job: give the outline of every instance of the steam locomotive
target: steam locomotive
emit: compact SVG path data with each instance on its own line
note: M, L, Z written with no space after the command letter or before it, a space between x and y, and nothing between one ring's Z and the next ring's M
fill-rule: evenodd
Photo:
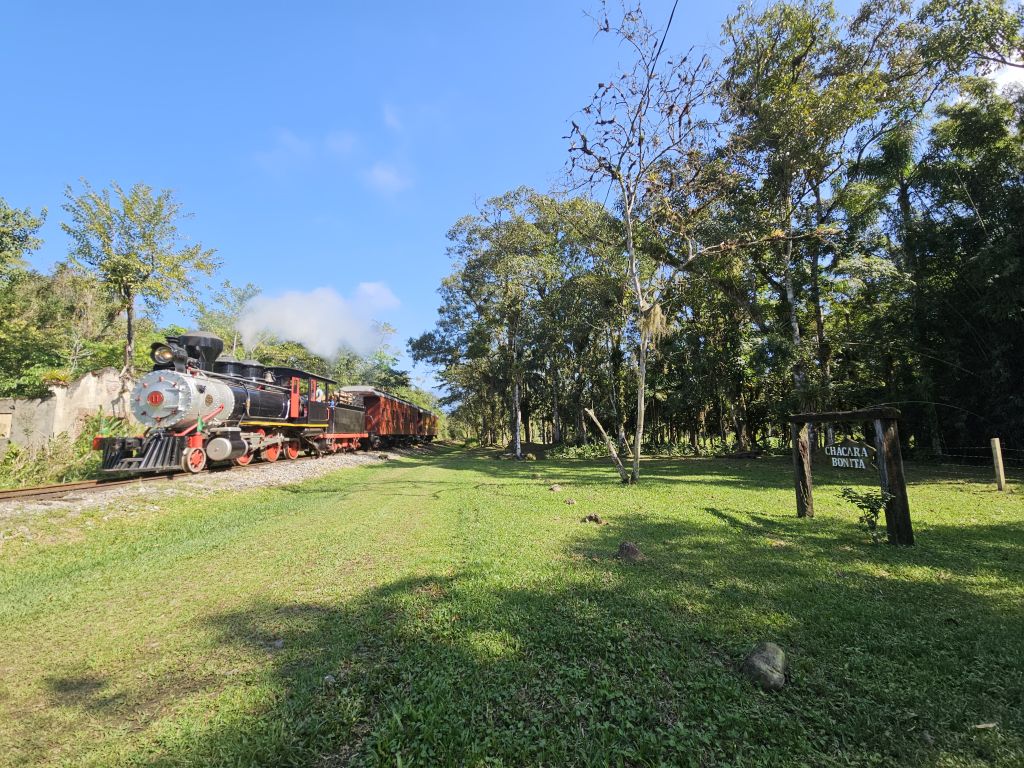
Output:
M432 412L369 386L337 387L336 381L294 368L263 365L254 360L239 360L223 355L223 340L212 334L199 331L172 337L152 345L153 370L141 376L130 394L132 415L148 429L139 437L95 437L92 447L103 452L102 471L136 473L182 471L198 474L211 462L247 465L257 458L272 463L280 458L295 459L302 453L316 455L432 440L436 434L437 418Z

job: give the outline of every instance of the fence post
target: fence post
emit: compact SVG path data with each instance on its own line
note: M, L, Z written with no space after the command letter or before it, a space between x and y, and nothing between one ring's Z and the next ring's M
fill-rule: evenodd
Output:
M897 420L893 418L877 418L874 423L875 427L875 438L881 490L889 495L885 508L885 516L889 543L904 546L913 546L914 540L898 431Z
M808 438L808 424L794 421L791 425L791 432L794 468L795 472L795 485L798 517L814 517L813 486L811 466L811 451Z
M1000 438L994 436L990 441L996 478L997 490L1001 491L1005 491L1005 475Z

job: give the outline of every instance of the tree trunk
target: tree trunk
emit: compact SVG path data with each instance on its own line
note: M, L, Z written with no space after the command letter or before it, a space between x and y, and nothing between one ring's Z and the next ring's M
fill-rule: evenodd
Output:
M531 398L528 388L525 395L522 399L522 421L525 441L528 445L532 442L531 437Z
M632 473L630 479L631 483L638 483L644 424L647 356L647 329L644 327L647 313L649 308L645 299L640 278L639 267L633 236L632 200L624 193L624 215L626 246L628 261L628 272L636 302L636 320L640 334L637 364L637 413L633 451Z
M551 363L552 377L552 442L559 445L562 441L561 426L559 411L559 387L558 370L556 365Z
M820 268L822 243L812 244L810 279L810 290L814 313L818 364L821 380L821 389L824 393L824 401L815 403L817 407L828 411L831 407L831 350L826 336L822 304L820 296ZM816 207L816 219L819 226L825 226L825 217L820 196L820 187L815 187ZM832 430L831 425L827 425L827 431L831 436Z
M632 473L630 479L630 483L637 483L639 479L643 436L644 432L646 375L648 339L646 330L641 329L638 356L637 383L638 381L636 426L633 448Z
M121 373L123 377L129 376L133 373L134 367L135 317L134 295L130 293L126 297L126 341L124 351L124 361Z
M632 454L626 434L625 427L625 415L626 407L623 376L622 377L623 357L621 345L621 332L613 336L609 328L609 352L611 372L612 392L614 401L615 429L620 451L632 458Z
M613 443L594 413L593 409L585 409L586 414L589 416L597 428L604 441L610 456L620 476L622 483L626 484L630 482L630 477L622 463L616 451Z
M512 417L511 424L513 451L516 458L521 458L522 454L520 434L521 426L520 395L520 388L518 380L514 376L513 380L512 407Z

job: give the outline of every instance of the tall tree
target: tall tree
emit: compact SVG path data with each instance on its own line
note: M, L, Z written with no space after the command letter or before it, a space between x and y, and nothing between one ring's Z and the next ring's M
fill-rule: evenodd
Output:
M690 54L674 57L664 53L665 41L675 13L675 3L664 30L656 30L638 7L625 9L620 20L613 25L606 15L599 29L617 35L634 54L632 66L599 84L590 104L583 108L581 118L572 122L570 153L572 175L589 187L611 188L615 193L622 218L628 289L632 297L632 319L637 331L636 358L637 389L632 471L629 479L633 484L639 480L645 414L648 353L657 336L664 330L664 315L659 304L660 290L667 282L641 248L644 209L662 209L661 198L670 191L660 184L660 172L668 165L677 170L669 176L674 185L685 185L685 191L674 190L676 196L702 207L706 199L704 161L709 155L713 124L708 117L713 82L710 59ZM687 267L701 252L688 215L675 216L679 250L660 259L677 270Z
M97 191L83 181L84 191L77 196L69 185L66 190L67 201L63 206L71 220L61 226L73 241L72 262L94 271L111 292L127 320L122 374L132 373L136 326L137 301L143 301L150 313L154 314L169 301L193 298L195 276L199 274L212 274L219 265L212 249L205 249L199 244L185 244L178 228L183 217L181 207L169 189L156 194L146 184L138 183L127 192L115 183L108 189Z

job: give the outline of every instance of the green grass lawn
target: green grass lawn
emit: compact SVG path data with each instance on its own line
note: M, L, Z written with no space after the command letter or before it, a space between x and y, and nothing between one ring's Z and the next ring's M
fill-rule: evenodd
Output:
M10 765L579 765L1022 766L1024 758L1024 494L997 493L989 482L954 482L937 471L908 467L917 547L903 550L871 543L838 491L851 475L816 474L816 518L796 519L790 462L683 459L646 461L642 486L623 488L606 462L498 462L483 453L445 450L436 454L348 470L305 484L216 497L178 498L121 509L29 518L32 538L11 539L0 551L0 763ZM776 695L758 691L736 671L749 647L766 638L782 644L791 658L791 681ZM649 559L630 566L613 557L621 540L636 542ZM594 511L607 526L579 522ZM856 474L866 490L874 478Z

